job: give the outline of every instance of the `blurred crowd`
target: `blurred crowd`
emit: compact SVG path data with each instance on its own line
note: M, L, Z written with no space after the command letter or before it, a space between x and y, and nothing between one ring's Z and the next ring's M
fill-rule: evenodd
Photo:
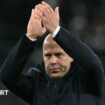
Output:
M61 10L60 14L61 12L62 21L63 23L61 24L65 26L63 27L66 27L75 35L91 47L99 56L102 61L105 70L105 44L104 46L105 40L105 0L74 0L67 0L65 1L60 2Z
M105 69L105 24L105 0L44 0L46 1L54 7L58 6L60 7L61 25L62 26L68 29L74 35L78 38L79 38L92 48L98 55L102 61L104 69ZM36 4L41 2L43 0L1 0L0 7L0 52L0 68L5 58L16 42L17 42L20 37L26 33L27 25L28 21L30 16L31 10ZM2 105L6 104L7 101L8 105L26 105L28 104L24 102L19 99L11 93L10 92L9 96L4 97L0 96L0 105ZM41 58L42 60L41 49L41 45L39 41L39 46L37 47L36 45L37 51L38 52L33 53L31 59L30 57L31 64L36 61L40 62ZM4 87L1 83L0 88L1 89L5 88ZM37 60L33 59L32 59L35 55ZM36 55L39 54L38 56Z

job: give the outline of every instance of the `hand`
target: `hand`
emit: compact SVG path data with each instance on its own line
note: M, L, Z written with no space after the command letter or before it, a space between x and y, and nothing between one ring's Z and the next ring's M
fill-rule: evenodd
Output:
M37 9L32 9L32 11L30 19L27 27L27 31L26 35L29 39L33 38L34 39L39 37L43 35L45 35L43 34L47 31L46 30L42 25L40 17L37 15Z
M45 2L43 2L36 7L38 11L38 14L41 19L43 24L47 31L50 31L48 32L53 33L57 27L58 26L59 26L60 17L59 14L59 7L56 7L54 11L51 6Z

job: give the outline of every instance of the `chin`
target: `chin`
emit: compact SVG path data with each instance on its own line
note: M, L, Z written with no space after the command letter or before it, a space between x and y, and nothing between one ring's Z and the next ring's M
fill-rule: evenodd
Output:
M51 78L55 79L59 79L62 78L58 75L50 75Z

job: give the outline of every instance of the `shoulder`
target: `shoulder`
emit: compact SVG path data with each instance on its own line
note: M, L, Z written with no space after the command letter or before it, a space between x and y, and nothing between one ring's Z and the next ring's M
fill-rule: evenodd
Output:
M42 63L40 64L38 64L29 68L26 74L27 76L34 80L37 78L39 78L40 75L40 77L44 76L44 64Z

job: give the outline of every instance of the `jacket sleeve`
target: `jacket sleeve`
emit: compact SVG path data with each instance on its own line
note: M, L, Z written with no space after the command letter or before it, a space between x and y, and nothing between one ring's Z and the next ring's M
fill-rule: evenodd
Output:
M26 76L22 74L24 67L34 48L34 46L35 42L32 42L24 35L18 42L16 45L7 57L2 66L0 72L0 78L1 80L6 86L8 88L13 92L20 97L21 97L25 100L29 102L30 101L32 101L29 99L33 99L28 97L31 97L32 93L31 95L32 91L32 81L30 80L33 80L29 77L32 77L28 75Z
M99 89L103 87L101 87L103 82L104 72L101 62L98 57L88 46L78 39L76 38L69 32L63 28L61 27L60 31L59 32L54 39L64 50L65 51L73 58L76 63L77 61L78 66L79 64L83 69L84 70L88 73L86 74L90 74L87 76L90 76L92 80L90 81L94 82L91 84L97 87L95 88L99 88L97 89L101 90Z

